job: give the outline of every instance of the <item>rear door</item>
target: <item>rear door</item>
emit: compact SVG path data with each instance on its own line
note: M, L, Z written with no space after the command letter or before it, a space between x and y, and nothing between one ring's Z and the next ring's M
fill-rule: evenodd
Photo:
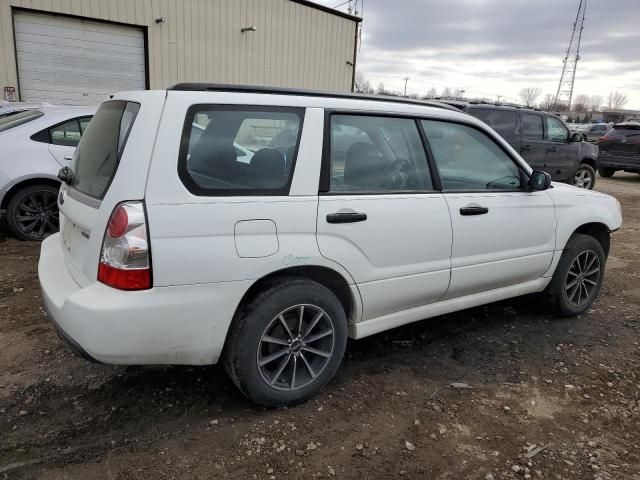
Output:
M69 164L72 158L76 148L80 141L82 134L88 125L91 117L77 117L55 126L49 129L49 139L50 137L49 151L59 164L64 166Z
M551 174L553 180L566 181L571 180L579 163L578 159L579 147L579 143L573 143L569 142L569 131L560 119L545 114L545 138L547 145L546 167L545 171Z
M145 92L126 95L119 99L107 101L101 104L81 139L70 165L73 172L73 178L70 185L63 185L58 200L60 212L60 237L68 270L80 285L85 286L95 281L103 237L108 219L114 207L121 201L144 199L145 180L164 97L163 92Z
M520 128L521 145L519 150L521 155L533 169L546 171L546 165L547 145L544 139L544 134L543 119L541 115L533 113L528 113L522 112Z
M322 255L342 265L354 278L362 297L364 320L437 301L446 293L450 279L451 228L449 212L442 194L434 190L429 166L416 120L408 118L334 112L328 115L317 223L317 240Z

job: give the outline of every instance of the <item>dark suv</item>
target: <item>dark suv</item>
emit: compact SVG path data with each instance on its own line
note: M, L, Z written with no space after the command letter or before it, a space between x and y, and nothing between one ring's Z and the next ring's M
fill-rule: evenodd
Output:
M596 178L595 173L598 155L598 147L582 141L582 134L572 134L562 120L557 116L547 112L521 107L495 104L440 100L466 112L480 119L489 125L514 147L529 164L532 168L548 172L554 181L569 183L584 188L593 189Z
M604 137L600 138L598 143L599 147L598 170L599 174L604 177L611 177L617 170L623 170L627 172L640 173L640 122L626 122L615 125Z

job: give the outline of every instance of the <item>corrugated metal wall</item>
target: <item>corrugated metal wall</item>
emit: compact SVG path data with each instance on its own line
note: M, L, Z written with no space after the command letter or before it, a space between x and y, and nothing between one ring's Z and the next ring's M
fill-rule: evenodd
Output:
M351 89L353 62L356 23L352 20L288 0L0 0L0 97L4 86L18 86L12 19L12 7L79 16L146 27L148 32L149 80L150 88L164 88L176 82L221 82L347 91ZM240 33L242 27L257 26L256 32ZM156 24L154 19L165 16L166 23Z

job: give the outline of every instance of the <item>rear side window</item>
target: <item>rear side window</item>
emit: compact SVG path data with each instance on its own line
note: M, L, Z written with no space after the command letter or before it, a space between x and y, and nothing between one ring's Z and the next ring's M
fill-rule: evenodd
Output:
M517 118L516 111L495 109L477 108L471 108L470 113L486 123L502 136L505 138L510 138L514 136Z
M71 167L73 174L72 187L87 195L99 199L103 198L117 170L129 133L140 107L138 103L116 100L103 102L86 128L76 151Z
M193 194L205 196L238 195L288 195L302 129L304 109L279 107L242 107L207 105L193 105L187 113L182 138L178 169L181 180Z
M24 124L40 117L44 115L42 111L36 110L25 110L19 111L7 112L0 114L0 132L4 131L17 126Z
M544 136L543 127L543 118L539 115L529 114L523 113L521 119L521 134L523 139L532 140L543 140Z
M331 115L330 136L330 180L329 189L331 193L375 193L413 191L429 191L433 189L425 152L416 123L413 119L356 115L336 115Z

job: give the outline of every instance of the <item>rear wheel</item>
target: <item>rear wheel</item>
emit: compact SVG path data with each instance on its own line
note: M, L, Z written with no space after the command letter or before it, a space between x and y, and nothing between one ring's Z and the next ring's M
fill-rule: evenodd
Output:
M574 185L581 188L590 189L590 190L594 188L596 180L596 173L594 169L589 165L584 163L579 166L574 175Z
M254 402L268 406L281 406L298 404L313 396L333 377L341 362L346 345L347 335L346 315L337 297L325 287L313 281L295 278L286 278L261 293L243 309L229 333L229 337L224 356L225 366L232 380L244 394Z
M598 168L598 174L602 177L612 177L615 173L615 169L607 167L602 167Z
M57 205L58 188L50 185L43 184L29 186L15 193L8 204L7 211L7 220L10 228L17 238L24 240L31 240L40 241L59 230L59 215Z
M574 234L568 242L564 250L551 282L545 291L545 295L550 306L559 314L563 316L574 316L582 314L589 309L600 291L603 280L606 258L601 244L593 237L582 234Z

